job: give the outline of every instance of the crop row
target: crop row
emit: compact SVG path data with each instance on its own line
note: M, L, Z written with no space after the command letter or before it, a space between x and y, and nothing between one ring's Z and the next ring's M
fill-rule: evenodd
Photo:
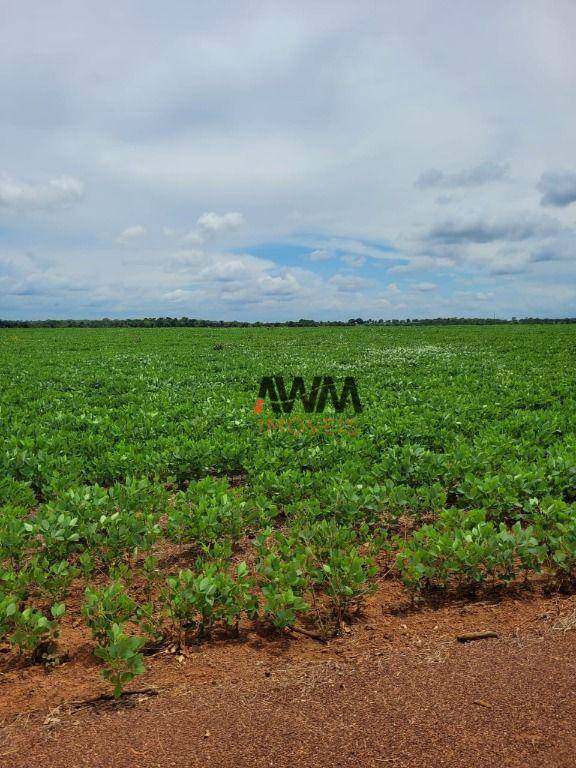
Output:
M59 500L34 508L5 504L0 513L0 637L34 660L55 661L60 622L70 595L84 583L81 612L94 635L97 656L105 662L104 673L119 694L127 681L143 670L143 647L169 641L182 644L205 636L218 626L237 632L240 620L257 620L280 632L311 620L324 636L333 632L376 586L378 561L396 573L413 595L432 589L468 588L513 581L543 571L556 577L571 578L576 568L576 505L559 500L532 498L514 522L497 521L489 510L440 509L433 522L422 525L406 538L387 528L391 516L367 504L362 521L355 515L329 516L316 504L302 502L280 510L270 499L254 497L220 479L206 478L177 493L143 479L104 488L92 486L67 491ZM189 566L172 571L162 563L162 553L167 546L183 554ZM20 484L11 490L26 500L26 485Z

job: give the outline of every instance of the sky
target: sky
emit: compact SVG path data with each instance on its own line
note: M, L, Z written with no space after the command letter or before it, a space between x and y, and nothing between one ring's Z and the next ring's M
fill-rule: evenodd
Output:
M120 0L108 3L83 0L0 0L0 318L17 319L169 316L232 320L464 317L576 316L576 2L572 0L377 0L282 1Z

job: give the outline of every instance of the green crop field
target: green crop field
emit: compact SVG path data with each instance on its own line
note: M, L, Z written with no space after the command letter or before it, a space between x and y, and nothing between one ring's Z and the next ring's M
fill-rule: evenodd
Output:
M0 640L14 660L25 655L33 663L55 664L64 649L58 635L63 622L82 620L91 630L95 652L116 694L144 668L146 648L172 643L208 642L211 632L236 633L249 623L286 633L296 627L325 637L338 632L343 619L350 620L383 578L400 580L416 606L432 592L448 595L537 579L568 585L576 570L576 327L568 325L474 327L190 329L0 330ZM323 414L305 413L298 400L287 418L275 416L267 399L260 414L254 408L262 377L282 375L289 388L292 377L332 376L339 388L345 377L354 377L363 411L336 413L329 402Z

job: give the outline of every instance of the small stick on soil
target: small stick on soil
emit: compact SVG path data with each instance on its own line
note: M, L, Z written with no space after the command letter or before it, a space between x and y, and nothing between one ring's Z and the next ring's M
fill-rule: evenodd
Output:
M485 631L481 632L469 633L458 635L457 638L458 642L465 643L483 639L498 638L498 634L493 631Z
M314 633L308 631L298 627L294 626L290 628L290 631L298 633L315 640L323 643L327 643L327 639L321 635Z

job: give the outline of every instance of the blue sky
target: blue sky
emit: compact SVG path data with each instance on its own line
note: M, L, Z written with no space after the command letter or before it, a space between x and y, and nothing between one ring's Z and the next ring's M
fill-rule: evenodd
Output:
M570 0L402 1L226 2L123 0L108 4L78 0L3 0L0 39L0 318L184 315L220 319L276 320L300 318L576 315L576 55L571 34L576 26L576 4Z

